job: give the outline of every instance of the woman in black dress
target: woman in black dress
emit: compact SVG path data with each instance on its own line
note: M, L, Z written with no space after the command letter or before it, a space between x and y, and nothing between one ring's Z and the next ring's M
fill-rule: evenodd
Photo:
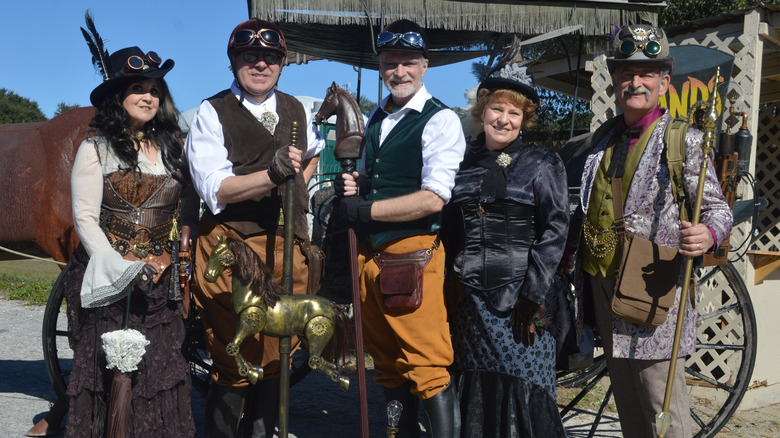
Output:
M555 272L564 249L568 227L568 195L564 165L553 150L523 144L521 132L530 126L540 101L531 77L524 67L510 63L481 83L472 115L484 130L469 147L456 178L451 200L445 213L446 222L444 234L452 278L450 292L458 301L450 320L461 401L462 437L565 437L555 401L556 343L550 309L558 302L558 288L553 287Z
M131 293L128 327L140 332L149 342L136 370L126 372L131 376L130 413L127 437L193 437L195 430L190 405L189 367L181 352L185 332L182 317L184 311L175 262L181 221L179 206L185 164L178 132L177 113L163 77L174 65L173 60L162 61L155 52L143 52L137 47L129 47L116 52L99 63L106 79L91 92L90 101L98 109L90 124L96 134L85 140L77 152L72 173L72 199L74 222L81 244L72 257L66 285L67 311L74 357L72 372L68 383L69 409L66 437L100 437L105 435L114 371L108 369L101 335L122 329L128 293Z

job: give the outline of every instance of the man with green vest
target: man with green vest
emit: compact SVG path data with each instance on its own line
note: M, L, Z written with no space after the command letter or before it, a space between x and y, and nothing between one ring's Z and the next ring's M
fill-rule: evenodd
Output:
M615 35L613 55L607 60L617 104L624 113L609 120L594 134L582 176L580 205L571 222L568 255L578 246L579 252L575 281L582 285L586 301L592 297L597 327L601 336L624 437L655 437L654 417L662 408L678 311L679 292L684 264L681 263L674 304L669 308L667 319L657 326L635 324L612 314L611 304L618 271L622 269L615 223L616 216L623 215L627 231L666 247L678 248L679 255L697 257L714 250L727 238L733 219L711 164L707 170L699 224L695 226L683 219L674 192L683 197L688 210L693 210L702 160L712 158L703 156L701 145L703 133L692 128L685 134L674 137L664 135L673 122L667 110L658 106L658 98L666 93L675 61L669 54L669 44L662 29L648 25L626 25ZM665 437L690 437L692 433L683 367L686 356L694 352L696 341L696 308L687 305L669 412L674 420ZM683 151L681 177L672 185L666 158L673 148ZM623 212L616 212L613 192L622 196ZM623 182L613 190L612 180ZM565 255L563 265L570 262Z
M443 293L444 269L444 248L439 243L438 233L441 223L441 209L448 202L456 173L465 151L465 142L460 122L456 114L428 93L422 81L428 66L427 35L416 23L400 19L388 25L377 37L376 48L379 55L379 69L389 94L372 113L366 128L366 141L359 173L343 174L336 184L336 190L342 197L335 213L345 221L360 225L361 245L359 259L363 327L367 350L374 359L377 383L383 385L387 401L398 400L403 406L397 437L415 437L419 435L417 419L418 406L421 399L429 425L427 435L433 437L460 437L460 418L456 392L447 369L454 359ZM422 295L416 303L414 290Z

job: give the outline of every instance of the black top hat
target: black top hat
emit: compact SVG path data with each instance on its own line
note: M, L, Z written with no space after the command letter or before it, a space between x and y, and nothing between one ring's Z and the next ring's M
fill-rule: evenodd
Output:
M530 99L536 104L539 104L539 96L534 87L534 82L533 77L526 67L521 67L514 63L510 63L501 68L490 73L487 78L480 84L477 92L482 89L494 90L499 89L510 89L518 92Z
M412 21L403 19L389 23L377 37L376 52L380 53L384 51L403 51L421 53L427 60L428 56L428 45L427 36L424 30L419 25Z
M117 87L126 85L132 81L140 79L162 78L174 67L174 61L170 58L163 63L158 54L152 51L144 53L140 48L134 46L118 50L109 56L107 64L104 69L108 77L90 93L90 100L93 106L99 106L108 94Z
M674 59L669 54L669 46L667 38L663 30L655 26L643 24L627 25L620 28L613 40L613 49L612 56L607 59L607 65L610 72L623 65L648 64L656 65L661 68L668 68L670 73L674 66Z

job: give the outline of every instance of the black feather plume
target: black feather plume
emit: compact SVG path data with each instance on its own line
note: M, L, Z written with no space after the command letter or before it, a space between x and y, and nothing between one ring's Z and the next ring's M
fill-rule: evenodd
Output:
M111 69L108 51L104 48L103 41L98 33L94 23L93 18L88 9L85 13L85 20L88 31L83 28L80 28L83 34L89 48L92 54L92 62L94 66L101 74L104 80L108 80Z

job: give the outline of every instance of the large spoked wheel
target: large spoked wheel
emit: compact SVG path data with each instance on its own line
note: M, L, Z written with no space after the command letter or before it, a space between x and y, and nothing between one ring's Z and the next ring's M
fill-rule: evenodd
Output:
M691 420L695 437L713 437L724 427L737 408L747 390L755 362L757 339L755 314L746 286L732 264L701 268L698 310L697 349L685 362L687 390L691 408ZM570 436L592 436L608 431L619 433L620 428L609 382L604 377L608 375L604 358L597 347L593 364L584 370L559 375L559 404L567 404L561 408L561 416Z
M70 333L65 314L67 304L64 296L66 275L70 267L69 262L59 275L52 288L45 308L42 329L42 345L45 366L54 390L60 400L68 401L66 390L72 367L73 352L69 344ZM185 339L182 351L189 364L192 387L204 398L208 391L212 362L205 343L203 326L197 315L197 310L193 304L185 321ZM290 387L299 382L309 373L308 356L305 349L299 348L292 357Z
M72 364L73 353L69 344L69 334L65 312L64 293L67 273L70 267L70 261L60 273L51 290L44 312L42 331L42 339L44 362L52 385L59 399L66 403L68 399L66 390Z

